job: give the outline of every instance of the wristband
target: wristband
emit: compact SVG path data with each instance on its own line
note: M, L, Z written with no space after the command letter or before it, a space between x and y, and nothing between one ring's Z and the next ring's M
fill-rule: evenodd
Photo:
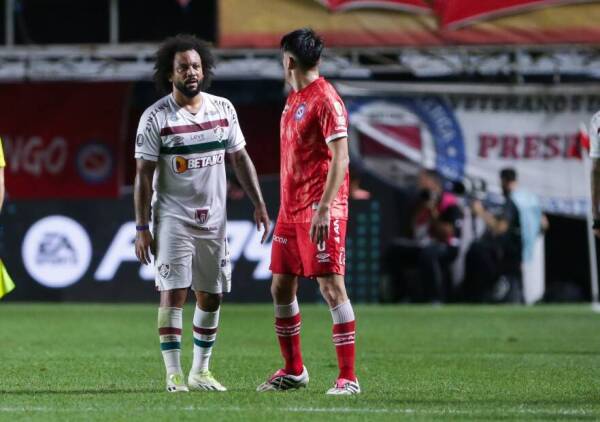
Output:
M136 225L136 231L144 231L149 230L149 225L147 224L145 225Z
M595 218L593 221L593 226L591 227L595 230L599 230L600 228L600 220L599 218Z

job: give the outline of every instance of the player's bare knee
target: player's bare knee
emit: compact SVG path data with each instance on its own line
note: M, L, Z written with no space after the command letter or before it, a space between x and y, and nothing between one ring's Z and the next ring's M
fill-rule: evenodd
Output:
M275 302L279 304L288 304L292 302L295 295L291 286L284 283L274 282L271 285L271 294Z
M197 300L197 306L202 310L206 312L214 312L218 310L220 306L222 299L223 294L216 294L204 292L196 292Z
M330 307L334 305L337 301L340 293L336 286L330 284L324 283L320 283L320 290L323 297Z
M274 282L272 282L270 289L271 295L274 300L277 301L277 299L280 294L281 290L281 286Z
M348 300L344 285L336 280L334 282L333 278L332 280L325 280L319 282L320 290L323 297L330 307L334 307Z
M184 306L187 295L187 289L173 289L171 290L165 290L160 292L160 307L172 307L181 308Z

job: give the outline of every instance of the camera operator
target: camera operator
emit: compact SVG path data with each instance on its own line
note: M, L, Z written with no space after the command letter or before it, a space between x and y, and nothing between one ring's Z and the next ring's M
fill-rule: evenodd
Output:
M450 266L458 254L463 214L458 204L457 198L452 193L443 191L442 177L434 170L422 169L418 177L418 190L412 213L410 239L403 238L397 239L388 251L386 258L387 267L395 278L397 284L406 289L411 300L439 302L445 302L452 298L452 280L450 274ZM415 285L411 285L407 269L416 267L419 282Z
M501 186L504 198L504 203L496 212L487 210L479 200L473 201L471 205L473 214L483 220L486 227L486 231L481 239L472 244L466 257L466 267L465 294L472 299L497 301L504 300L515 302L522 302L522 275L521 271L523 244L522 238L521 221L518 208L512 196L517 187L517 175L515 170L511 168L506 168L500 171Z

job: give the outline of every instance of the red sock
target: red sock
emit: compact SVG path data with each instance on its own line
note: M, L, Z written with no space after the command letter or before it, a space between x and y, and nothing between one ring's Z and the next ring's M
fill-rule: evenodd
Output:
M301 318L299 313L289 318L276 318L275 323L275 329L278 339L280 345L280 349L285 361L285 371L290 374L295 375L299 375L303 370L303 365L300 342L300 336Z
M356 378L354 364L355 366L355 320L347 322L333 325L333 342L335 346L338 361L339 371L339 378L344 378L354 381Z

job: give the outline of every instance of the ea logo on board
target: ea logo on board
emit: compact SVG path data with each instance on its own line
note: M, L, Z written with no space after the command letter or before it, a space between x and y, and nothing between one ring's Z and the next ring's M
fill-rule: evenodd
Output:
M306 109L306 105L303 103L296 109L295 116L295 120L298 121L302 119L305 113Z
M72 219L64 216L54 215L42 219L32 225L26 234L22 246L22 254L25 267L30 276L39 283L49 288L63 288L75 283L84 275L90 264L92 253L91 241L86 231L79 223Z
M108 148L103 144L94 142L85 145L78 151L76 162L78 172L80 175L86 182L95 184L104 182L112 176L113 162L112 155ZM136 142L140 140L138 135L138 139Z

